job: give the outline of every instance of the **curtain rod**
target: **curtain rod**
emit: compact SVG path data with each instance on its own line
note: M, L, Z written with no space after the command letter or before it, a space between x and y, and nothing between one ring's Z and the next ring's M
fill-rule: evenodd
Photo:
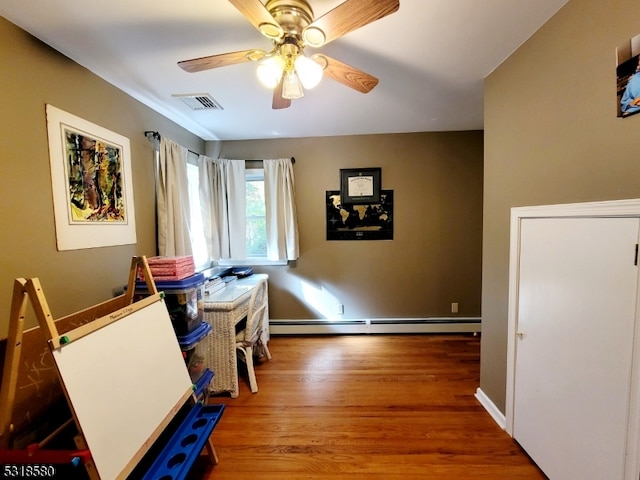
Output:
M144 134L149 140L150 135L154 139L152 140L160 141L161 137L161 135L156 131L145 131ZM262 159L245 159L245 161L262 161ZM292 164L295 164L295 159L292 155L291 160ZM199 155L197 152L192 152L194 151L189 150L189 152Z
M155 141L159 142L161 139L161 135L156 131L145 131L144 133L145 137L149 140L153 139ZM191 150L187 151L195 155L199 155L198 153Z

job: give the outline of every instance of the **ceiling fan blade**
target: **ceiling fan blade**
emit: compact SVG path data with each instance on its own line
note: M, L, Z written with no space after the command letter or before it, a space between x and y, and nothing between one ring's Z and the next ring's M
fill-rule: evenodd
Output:
M281 79L278 85L274 88L272 105L272 109L281 109L288 108L291 104L291 99L284 98L282 95L283 83L284 79Z
M375 77L356 68L324 55L317 54L310 57L321 64L326 64L324 71L324 75L362 93L368 93L378 84L379 80Z
M317 19L304 29L303 34L307 44L314 47L318 47L326 44L352 31L395 12L399 9L399 0L345 0L344 2ZM320 42L317 37L322 37L322 32L324 35L324 41Z
M284 35L284 31L269 12L263 3L259 0L229 0L231 4L235 6L250 22L250 23L264 35L272 39L279 39Z
M253 59L258 59L264 56L266 52L258 50L246 50L244 51L239 51L186 60L178 62L178 66L184 70L191 73L198 72L205 70L251 61Z

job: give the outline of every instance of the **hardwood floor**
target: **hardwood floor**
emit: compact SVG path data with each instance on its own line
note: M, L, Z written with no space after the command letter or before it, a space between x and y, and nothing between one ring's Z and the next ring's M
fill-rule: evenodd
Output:
M212 437L220 462L214 468L199 461L190 479L239 480L257 478L263 480L318 479L381 480L445 479L486 480L546 479L522 450L494 421L473 396L479 383L479 338L469 334L437 335L273 337L269 345L273 358L256 366L259 393L250 394L245 376L240 379L240 398L232 399L227 396L210 397L209 402L227 404L225 411Z

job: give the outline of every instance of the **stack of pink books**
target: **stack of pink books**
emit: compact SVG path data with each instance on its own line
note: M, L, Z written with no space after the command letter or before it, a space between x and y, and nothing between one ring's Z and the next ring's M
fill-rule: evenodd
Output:
M184 256L163 256L149 257L147 260L151 273L155 281L161 282L164 281L177 281L186 278L195 274L195 264L192 255ZM144 280L143 272L139 272L139 276L140 280Z

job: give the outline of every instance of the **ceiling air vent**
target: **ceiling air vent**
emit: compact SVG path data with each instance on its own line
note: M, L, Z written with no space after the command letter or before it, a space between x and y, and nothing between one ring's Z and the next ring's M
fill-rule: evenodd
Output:
M180 99L188 106L193 110L223 110L223 107L218 103L208 94L204 93L205 94L173 94L172 96Z

